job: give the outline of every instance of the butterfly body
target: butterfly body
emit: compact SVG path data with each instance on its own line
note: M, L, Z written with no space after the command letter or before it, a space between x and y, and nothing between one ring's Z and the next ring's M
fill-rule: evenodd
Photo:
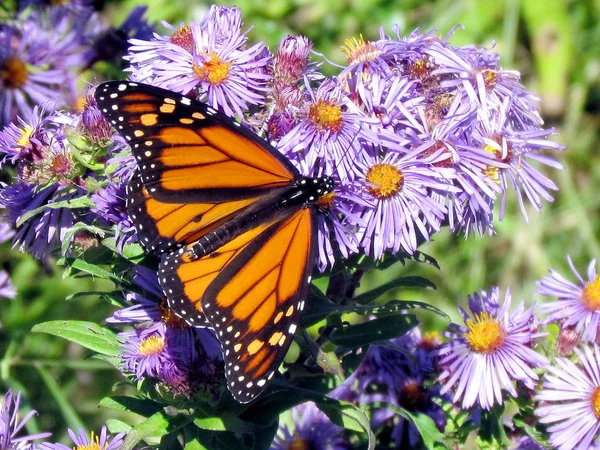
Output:
M236 122L206 105L166 90L129 82L109 82L98 86L95 95L99 108L129 144L138 166L127 186L127 208L141 242L147 250L161 255L158 276L170 308L192 326L207 326L213 328L222 346L228 387L236 401L247 402L256 397L273 377L292 340L304 308L316 255L317 217L320 199L335 188L330 177L309 178L302 176L290 162L268 143Z

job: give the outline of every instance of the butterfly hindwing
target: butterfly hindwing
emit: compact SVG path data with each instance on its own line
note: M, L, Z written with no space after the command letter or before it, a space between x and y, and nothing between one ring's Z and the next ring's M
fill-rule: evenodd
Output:
M299 175L293 165L267 143L235 121L204 104L163 89L130 82L107 82L97 87L95 95L98 106L112 124L130 145L140 171L142 180L150 195L159 202L174 203L214 203L258 197L274 188L289 185Z
M292 340L304 306L314 254L314 210L303 208L291 215L264 223L247 231L216 250L197 259L190 256L189 247L164 257L159 272L159 280L169 299L169 305L178 315L187 318L200 312L208 318L222 345L229 390L237 401L249 402L261 391L277 370Z
M223 349L228 387L235 399L243 403L251 401L271 379L281 363L293 338L305 304L314 258L315 211L304 207L291 216L272 225L248 244L231 263L224 267L205 292L203 303L204 312L214 327Z

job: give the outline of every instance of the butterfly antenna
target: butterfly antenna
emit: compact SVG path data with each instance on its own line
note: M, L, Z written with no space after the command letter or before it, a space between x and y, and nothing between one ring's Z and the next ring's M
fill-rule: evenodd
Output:
M338 162L338 164L342 164L343 163L345 158L349 155L351 154L350 150L357 139L362 129L363 124L360 124L359 128L355 134L354 135L352 139L349 143L345 150L343 151L342 156Z

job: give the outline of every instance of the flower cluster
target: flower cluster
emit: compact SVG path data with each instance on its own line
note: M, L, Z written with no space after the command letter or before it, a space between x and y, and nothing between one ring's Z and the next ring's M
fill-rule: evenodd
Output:
M224 376L220 346L212 329L204 328L192 328L169 310L155 272L141 266L136 266L134 270L135 291L141 290L142 293L131 292L126 295L127 308L116 310L113 316L107 319L108 323L122 326L127 325L137 325L135 329L122 331L118 336L123 343L122 366L125 374L135 374L135 379L154 378L163 383L173 393L188 396L218 385L218 380Z
M238 8L211 7L203 19L176 27L167 26L170 35L156 35L150 40L133 40L128 56L131 79L176 91L204 101L230 115L237 115L258 133L262 133L307 176L331 175L338 186L323 207L331 211L326 220L320 217L319 266L322 270L338 257L361 251L378 258L386 251L412 253L445 223L454 231L467 234L493 232L494 203L501 197L500 218L504 215L504 202L509 185L517 192L522 212L527 219L522 193L538 209L542 208L541 199L552 201L549 191L558 188L530 163L534 161L557 168L563 167L541 151L562 148L548 139L554 130L542 128L535 97L519 84L519 73L500 68L497 54L474 46L456 47L430 33L415 32L407 37L384 35L374 42L349 40L345 48L349 61L337 77L328 78L319 73L319 64L310 61L311 42L304 37L286 36L272 56L261 43L248 47ZM262 107L248 113L251 105Z

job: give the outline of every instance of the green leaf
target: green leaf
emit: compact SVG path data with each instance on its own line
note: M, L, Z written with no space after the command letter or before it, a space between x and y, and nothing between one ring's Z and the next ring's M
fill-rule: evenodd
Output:
M124 411L129 411L145 417L149 417L158 412L162 411L163 407L162 405L154 401L141 396L115 396L111 397L105 397L100 401L99 406Z
M95 277L110 280L114 282L119 284L124 282L124 280L113 273L96 265L77 258L63 258L58 261L57 265L58 264L66 265L70 267L89 274Z
M89 208L94 206L93 201L89 197L85 196L82 196L72 199L58 201L51 203L46 204L37 208L30 210L23 214L17 219L16 226L19 227L24 223L31 218L44 211L48 209L52 209L65 208L70 209L85 208Z
M400 415L413 422L416 427L419 431L423 440L424 444L428 450L436 450L441 448L446 449L447 447L444 442L445 435L438 430L432 418L423 413L413 413L403 408L390 404L386 403L385 408L396 412Z
M194 419L193 423L200 428L205 430L216 431L245 432L251 432L256 429L256 426L237 417L229 415L224 415L219 417L203 417Z
M116 419L107 419L106 424L111 434L116 434L122 432L128 433L131 430L132 426L126 423Z
M130 430L119 450L133 450L138 443L144 439L150 437L154 438L161 437L167 434L175 432L184 426L189 423L189 418L180 414L176 416L169 416L163 412L158 412L134 427Z
M416 317L411 314L395 314L374 319L363 323L352 325L348 325L341 328L336 328L331 334L330 339L334 344L348 348L352 348L363 347L376 342L392 339L403 335L418 324Z
M358 304L369 304L391 290L401 287L409 287L430 288L435 289L435 285L431 281L419 276L411 276L409 277L399 277L388 282L381 286L359 295L354 298L354 302Z
M104 328L93 322L58 320L41 323L36 325L32 328L32 332L45 333L61 337L76 343L84 347L107 356L118 356L120 353L120 344L115 335L111 330Z
M307 307L303 314L302 321L302 326L306 328L315 324L327 318L348 313L354 313L364 315L374 315L391 314L413 309L423 309L431 311L449 320L451 319L445 312L434 306L427 303L412 300L406 301L392 300L382 305L337 305L328 300L325 296L313 295L307 303Z
M82 222L78 222L68 229L65 233L61 247L61 254L66 255L71 245L73 236L82 231L86 231L101 238L103 238L106 232L101 228L86 224Z
M368 449L371 450L375 448L375 437L371 429L369 419L365 413L350 403L341 401L336 404L317 402L319 408L330 418L332 422L349 430L360 432L366 432L368 436Z

